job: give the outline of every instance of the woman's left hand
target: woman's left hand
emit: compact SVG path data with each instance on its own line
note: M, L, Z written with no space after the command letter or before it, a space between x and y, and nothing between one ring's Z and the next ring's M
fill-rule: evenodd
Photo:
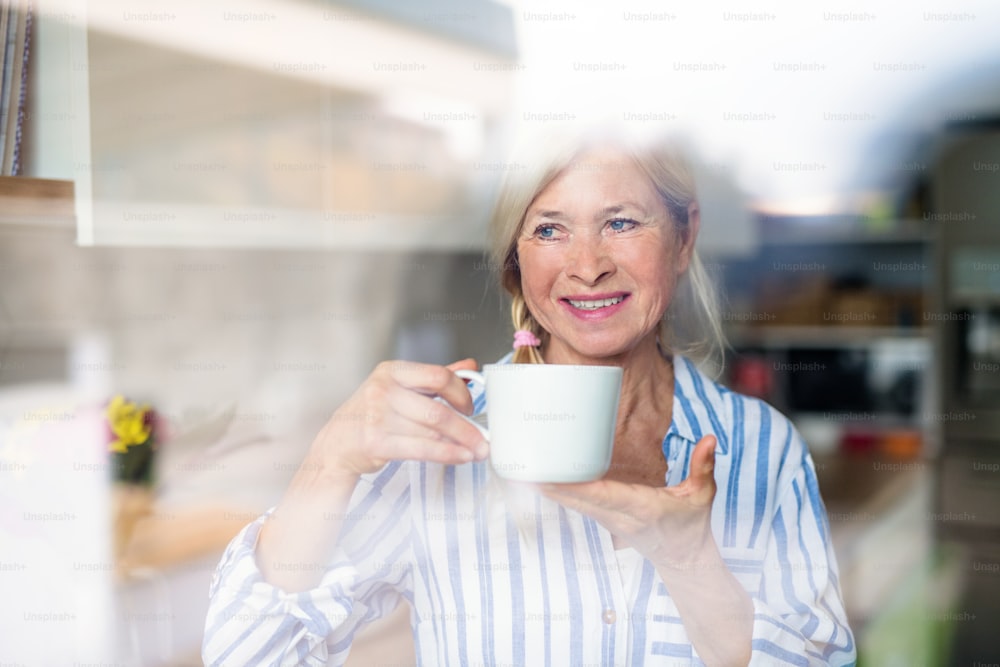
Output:
M569 484L547 484L540 487L543 494L556 502L594 518L613 534L621 538L656 565L679 570L697 568L707 554L718 553L710 527L711 510L716 491L714 469L716 438L707 434L697 444L692 454L689 476L677 486L656 488L640 484L632 484L609 480Z

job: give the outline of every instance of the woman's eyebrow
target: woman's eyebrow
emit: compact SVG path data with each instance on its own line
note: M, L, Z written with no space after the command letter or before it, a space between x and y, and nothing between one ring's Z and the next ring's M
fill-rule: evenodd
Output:
M636 212L643 216L649 216L648 212L643 206L631 201L627 201L607 206L599 210L593 219L599 220L618 215L625 211L631 210ZM565 222L570 219L565 212L557 210L536 210L534 211L529 211L524 221L541 219Z
M634 209L641 213L646 214L646 209L635 202L630 201L626 201L621 203L611 205L604 208L599 212L599 216L603 217L617 214L628 209Z
M545 218L561 220L566 217L563 212L556 210L539 210L530 212L528 218Z
M604 217L617 214L629 209L634 209L642 213L646 213L645 208L634 202L628 201L607 206L598 211L597 217ZM545 218L561 220L567 218L564 212L556 210L537 210L530 212L528 217L533 218Z

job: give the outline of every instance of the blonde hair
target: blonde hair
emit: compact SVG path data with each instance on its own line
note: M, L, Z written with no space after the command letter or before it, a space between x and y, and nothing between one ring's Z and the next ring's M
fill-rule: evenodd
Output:
M517 243L527 210L538 195L563 171L593 146L614 146L632 158L649 179L662 199L680 234L689 226L688 205L698 202L692 167L680 142L661 136L629 137L615 128L600 128L595 130L552 132L542 141L532 140L528 157L511 162L502 183L490 224L490 265L496 272L498 281L511 296L511 316L514 329L531 331L546 345L548 334L531 314L522 292L520 268L517 255ZM717 373L722 367L725 342L716 287L695 249L687 271L679 279L674 295L660 323L659 340L664 351L682 354L710 372ZM543 363L540 347L521 347L515 350L512 361L516 363Z

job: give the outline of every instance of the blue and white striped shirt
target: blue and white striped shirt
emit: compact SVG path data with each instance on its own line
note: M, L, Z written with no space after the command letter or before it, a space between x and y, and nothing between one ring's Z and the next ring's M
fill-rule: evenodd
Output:
M403 598L409 602L417 659L423 665L665 666L702 664L692 646L672 598L652 564L630 548L614 549L611 534L594 520L534 494L492 493L501 487L484 462L456 466L396 461L360 481L351 501L338 546L318 588L291 595L264 582L255 564L254 547L264 517L244 529L225 552L213 583L202 656L208 665L340 665L346 658L356 629L390 612ZM754 600L753 665L853 665L856 651L842 603L828 525L811 458L790 422L766 403L731 392L702 374L690 361L677 356L672 420L662 444L668 467L666 485L677 485L687 476L691 451L704 433L718 437L715 472L718 489L712 512L712 530L727 565ZM479 392L474 396L477 412L485 406Z

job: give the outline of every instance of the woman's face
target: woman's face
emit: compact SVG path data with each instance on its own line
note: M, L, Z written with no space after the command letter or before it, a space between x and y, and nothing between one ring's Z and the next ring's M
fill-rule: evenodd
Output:
M644 340L655 337L660 320L671 301L679 276L687 269L699 223L697 205L689 207L689 231L682 235L648 177L629 156L609 148L584 153L543 190L529 207L517 243L522 290L531 313L551 337L544 354L548 363L592 363L628 354Z

